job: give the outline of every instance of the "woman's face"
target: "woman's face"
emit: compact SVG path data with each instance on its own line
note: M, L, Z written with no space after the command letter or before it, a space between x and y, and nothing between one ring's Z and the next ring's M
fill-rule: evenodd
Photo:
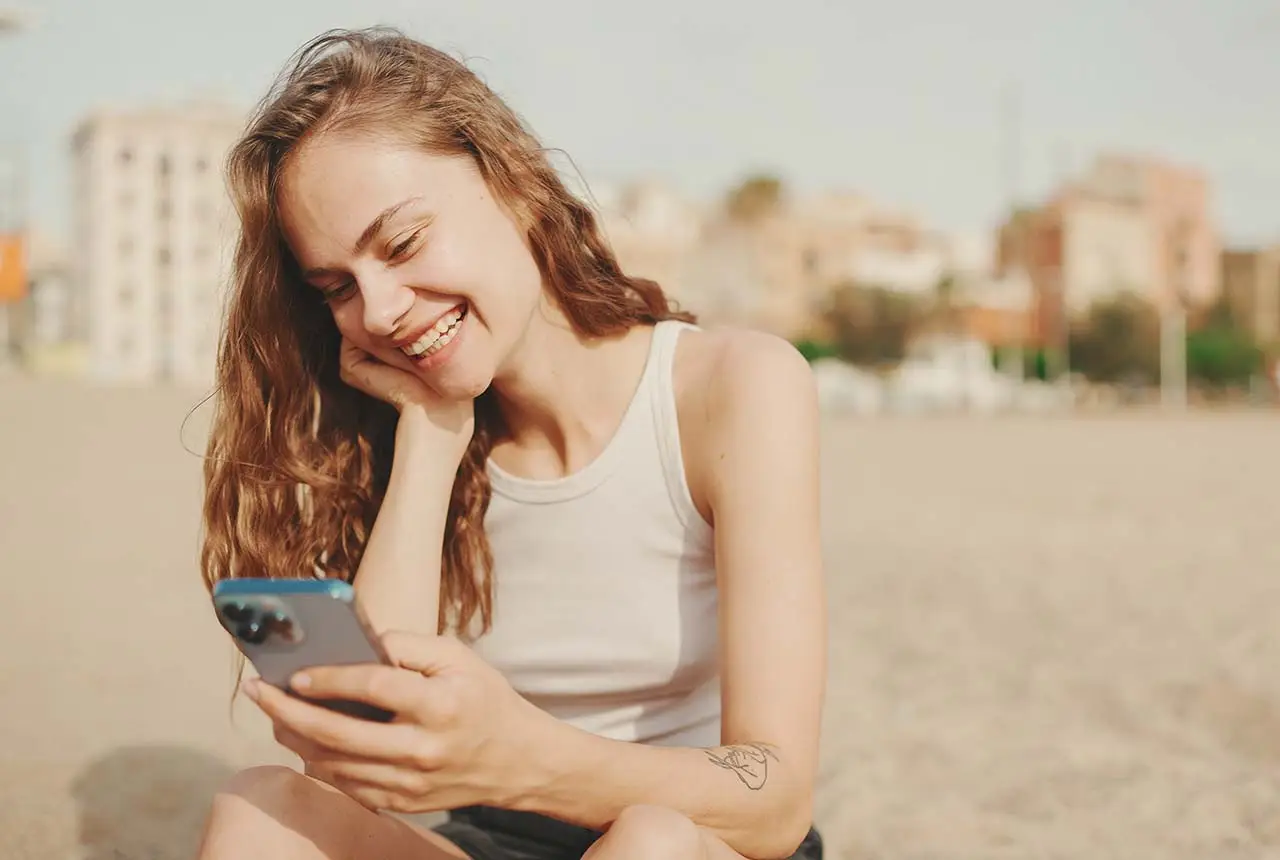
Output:
M285 238L308 282L326 298L341 335L380 360L413 373L448 400L474 397L486 389L519 344L542 297L542 276L512 215L494 196L470 159L432 155L412 147L357 135L325 134L302 145L285 169L278 196Z

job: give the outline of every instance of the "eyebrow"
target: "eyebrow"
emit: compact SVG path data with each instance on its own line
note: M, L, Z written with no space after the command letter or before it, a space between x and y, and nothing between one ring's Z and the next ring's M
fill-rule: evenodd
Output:
M388 221L405 207L422 199L419 195L404 200L388 207L372 220L362 233L355 244L354 253L358 254L363 253L371 242L382 230ZM307 280L315 277L333 273L337 270L326 267L319 267L306 270L302 276Z

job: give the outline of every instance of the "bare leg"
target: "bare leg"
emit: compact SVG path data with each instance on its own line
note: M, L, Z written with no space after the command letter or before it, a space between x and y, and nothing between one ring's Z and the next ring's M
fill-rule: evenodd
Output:
M199 860L242 860L247 857L267 857L276 860L463 860L467 855L443 837L393 817L375 814L331 787L284 767L269 766L250 769L237 774L214 800L198 856Z
M667 808L654 806L636 806L625 809L581 860L745 860L741 855L716 836L695 824L683 814Z

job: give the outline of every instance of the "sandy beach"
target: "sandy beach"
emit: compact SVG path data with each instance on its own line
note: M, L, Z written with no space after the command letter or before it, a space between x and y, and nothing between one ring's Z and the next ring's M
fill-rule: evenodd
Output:
M1109 416L831 420L825 428L825 544L831 603L831 669L818 814L833 859L976 860L980 858L1265 858L1280 852L1280 416L1242 413L1169 417L1152 413ZM210 612L196 568L205 408L182 426L200 391L95 387L3 377L0 381L0 539L5 595L0 608L0 858L165 860L190 857L212 790L238 766L287 760L251 705L230 706L234 649Z

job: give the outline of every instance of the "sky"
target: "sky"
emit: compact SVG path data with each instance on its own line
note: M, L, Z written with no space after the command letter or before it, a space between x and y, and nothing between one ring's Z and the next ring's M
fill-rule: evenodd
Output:
M1012 198L1032 203L1102 150L1155 155L1204 169L1212 182L1214 213L1229 244L1280 241L1280 3L1275 0L928 0L792 0L767 4L757 0L527 2L479 0L0 0L30 15L26 32L0 34L0 141L23 151L29 170L29 210L36 229L65 237L70 219L70 137L78 121L94 108L174 104L199 96L251 107L297 47L325 29L391 25L463 58L526 119L547 146L563 149L587 185L636 178L661 179L697 198L710 199L751 173L772 172L800 194L829 189L861 192L947 230L985 230L995 224Z

